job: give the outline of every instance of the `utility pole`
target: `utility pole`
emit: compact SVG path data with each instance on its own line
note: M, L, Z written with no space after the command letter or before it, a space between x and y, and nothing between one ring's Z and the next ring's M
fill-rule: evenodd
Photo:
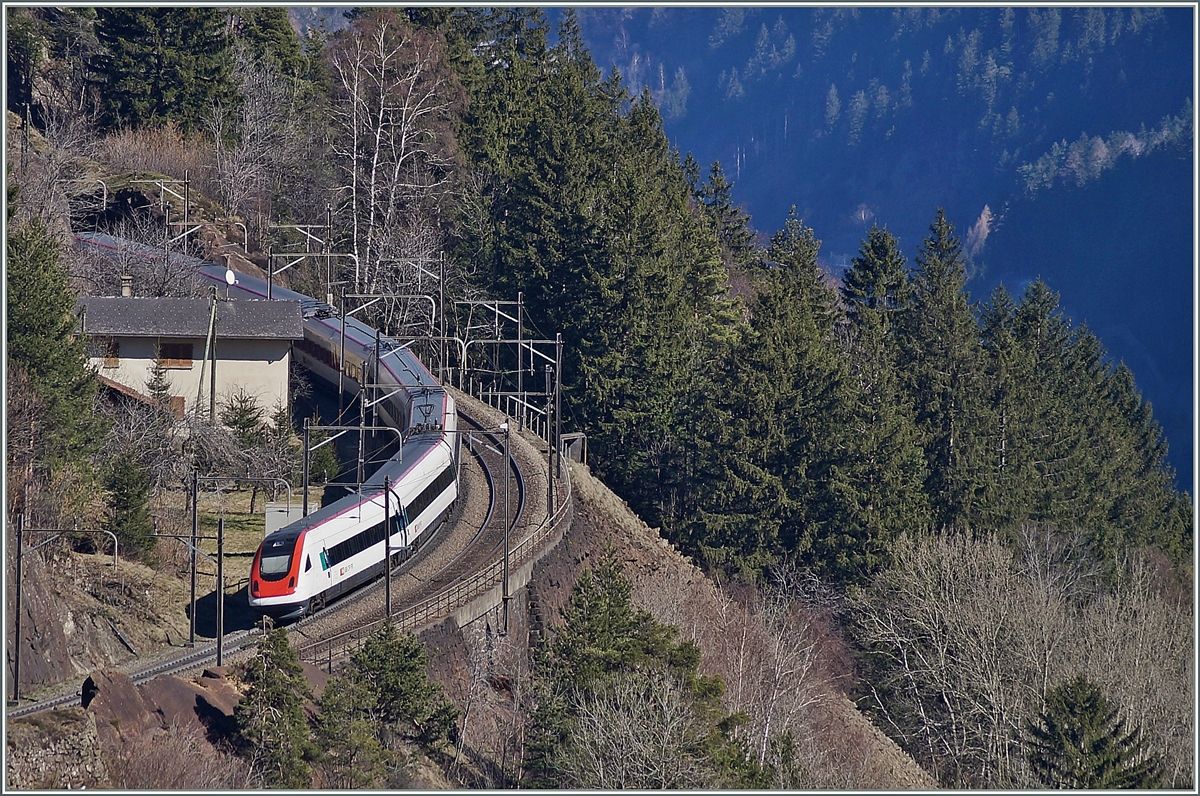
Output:
M547 503L547 515L548 519L553 516L554 491L553 448L551 429L551 410L552 406L551 377L552 365L545 364L545 394L546 398L545 413L546 422L545 431L547 444L547 480L548 484Z
M15 619L15 635L14 644L15 656L14 663L13 694L12 698L15 703L20 697L20 671L22 636L22 614L23 610L22 599L23 530L24 526L24 514L17 514L17 556L16 565L17 599Z
M509 442L510 424L507 420L500 425L504 432L504 492L505 514L504 540L503 585L503 634L508 635L509 595L510 516L509 511Z
M306 417L303 422L303 464L302 487L303 496L302 499L302 517L308 517L308 499L309 477L310 453L309 447L310 443L310 419Z
M197 569L198 561L197 556L198 534L198 471L193 468L192 475L191 497L192 503L192 518L190 553L190 629L189 644L194 648L196 641L196 611Z
M218 521L217 556L216 613L216 666L223 666L224 609L225 597L225 587L223 566L224 552L224 517L219 517Z
M561 424L561 395L562 369L562 354L563 346L561 333L556 333L555 394L555 404L554 415L555 423L554 444L556 455L556 478L562 479Z
M391 574L392 566L391 557L392 553L391 540L390 499L390 476L384 476L384 513L385 555L385 590L386 620L390 622L392 614L391 589Z

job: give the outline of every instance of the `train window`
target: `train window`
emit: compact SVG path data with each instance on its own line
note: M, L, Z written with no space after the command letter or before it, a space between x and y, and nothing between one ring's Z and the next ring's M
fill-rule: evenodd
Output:
M306 556L305 571L306 572L312 569L311 556Z
M260 560L260 570L263 580L269 581L280 580L290 571L292 556L295 548L296 538L285 539L264 542Z

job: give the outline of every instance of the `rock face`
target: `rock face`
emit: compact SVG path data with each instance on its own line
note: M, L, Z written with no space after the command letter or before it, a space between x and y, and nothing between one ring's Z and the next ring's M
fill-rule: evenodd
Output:
M7 759L5 790L105 788L110 786L98 736L96 716L83 708L74 707L50 711L9 722L6 729Z
M7 662L9 678L13 675L17 644L21 651L21 691L25 696L45 687L71 682L77 683L91 671L118 665L160 647L179 645L186 638L188 621L180 600L171 598L170 590L183 591L182 583L135 562L121 560L114 572L111 556L77 555L60 549L27 555L24 560L21 639L16 638L13 612L7 612ZM16 605L15 570L10 568L7 580L9 605Z
M227 678L225 668L211 667L197 681L171 676L157 677L141 686L135 686L126 674L114 671L96 671L86 679L83 686L83 707L95 717L98 737L106 748L150 732L175 727L187 731L193 730L203 735L224 729L232 719L234 709L241 696Z

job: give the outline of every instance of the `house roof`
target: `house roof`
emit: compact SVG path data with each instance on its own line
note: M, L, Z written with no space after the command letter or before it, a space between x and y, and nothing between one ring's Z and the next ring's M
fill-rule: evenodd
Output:
M83 330L86 334L131 337L203 338L208 336L212 299L117 297L82 297L76 305L76 315L82 315ZM217 305L216 334L217 339L300 339L304 336L300 301L263 300L218 300Z

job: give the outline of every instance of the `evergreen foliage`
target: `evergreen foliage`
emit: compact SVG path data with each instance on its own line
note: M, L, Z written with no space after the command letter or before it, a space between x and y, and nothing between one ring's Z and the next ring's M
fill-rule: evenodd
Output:
M458 713L439 685L427 677L429 656L417 638L411 633L400 633L389 623L371 636L340 673L328 683L320 701L321 716L316 735L322 752L322 769L334 787L375 787L393 780L406 761L400 743L415 743L428 751L433 751L454 733Z
M927 469L926 486L935 525L944 528L970 528L979 521L980 502L984 488L982 454L984 431L990 421L982 395L984 364L977 326L966 291L966 266L961 244L940 207L916 257L917 269L913 277L913 301L901 334L900 363L914 407L917 425L923 441Z
M733 201L732 192L734 185L727 180L719 162L715 161L711 167L707 181L695 189L695 196L713 226L721 246L723 261L745 269L752 265L758 252L750 222L750 217Z
M285 628L273 628L261 641L255 655L242 667L241 676L249 688L234 712L239 753L250 761L254 770L261 776L265 787L303 789L311 786L311 761L314 751L310 740L304 705L311 695L296 652L290 645Z
M34 219L15 229L9 229L6 239L6 283L7 357L25 369L44 410L45 422L36 442L40 452L38 458L42 467L52 470L68 463L82 464L97 449L102 432L101 423L93 411L97 385L94 371L88 365L85 341L77 334L79 321L73 314L75 299L69 291L55 242L39 220ZM14 196L10 193L10 212L14 204Z
M250 448L259 444L265 439L264 418L264 411L254 396L246 392L244 388L240 388L226 399L221 408L220 415L221 422L230 429L243 447Z
M320 714L315 733L315 742L321 751L319 765L325 786L337 789L365 789L373 787L387 775L390 766L394 765L397 756L386 749L378 737L376 717L369 707L371 695L365 683L355 678L339 676L330 679L322 693L319 704Z
M849 317L861 326L866 323L866 317L873 316L883 330L890 335L895 335L901 315L911 307L912 286L908 276L905 256L900 252L898 240L885 229L874 224L842 279L840 290Z
M225 30L227 15L224 10L212 7L117 7L97 9L96 32L101 49L92 63L104 107L104 123L111 128L126 126L135 128L175 120L186 133L195 128L215 100L230 100L234 92L230 77L232 62Z
M453 18L461 36L476 30L474 41L488 41L476 57L459 56L456 66L469 97L460 138L475 167L488 177L486 191L468 207L456 253L473 268L478 284L496 296L511 299L524 292L526 310L540 328L562 330L565 346L564 383L567 416L584 428L605 476L652 522L678 522L682 490L671 465L686 453L680 419L695 388L696 366L708 358L709 346L725 337L736 316L724 295L727 283L713 226L692 211L692 192L663 131L661 118L648 93L631 100L617 73L602 77L584 47L574 15L564 14L555 47L547 47L548 29L539 10L508 9Z
M440 685L430 680L427 674L429 655L413 633L401 633L390 623L369 638L362 648L351 659L346 676L359 681L366 690L367 696L365 703L392 732L430 747L449 737L455 725L458 711L443 693Z
M268 59L285 75L292 77L304 77L308 72L310 65L303 51L300 40L291 24L286 7L253 6L235 9L234 29L237 36L250 45L251 52L259 59Z
M150 377L146 383L147 392L158 407L164 411L170 411L170 390L171 386L166 369L157 357L152 368Z
M1146 742L1137 728L1126 734L1124 719L1119 719L1117 710L1110 706L1097 685L1080 675L1050 690L1046 697L1046 706L1042 713L1027 725L1027 745L1030 765L1041 783L1049 788L1092 789L1156 788L1162 786L1161 760L1147 749Z
M126 451L116 455L109 464L103 480L103 485L108 494L108 504L110 515L104 527L116 536L122 550L131 555L145 557L152 551L156 543L153 524L149 511L148 496L150 485L150 476L137 460L135 453Z
M908 305L910 293L904 259L893 236L874 226L842 280L841 291L850 323L848 347L850 393L847 443L843 455L831 467L832 488L845 513L845 520L837 530L838 546L823 539L825 570L839 580L861 581L887 563L893 537L902 530L926 528L930 523L929 500L924 490L926 467L911 400L903 385L897 362L899 353L898 332Z
M813 549L818 540L829 540L844 518L831 490L830 473L846 430L846 371L834 337L836 297L817 263L819 244L812 230L803 225L793 209L783 229L772 238L767 267L760 269L757 297L750 305L751 329L735 353L733 382L726 394L732 434L725 449L726 488L713 493L708 513L708 535L704 543L711 561L726 556L741 569L754 573L787 555L822 556Z
M632 605L630 584L611 549L594 570L585 569L574 586L563 620L552 640L537 651L535 675L535 704L531 720L528 770L536 787L612 787L612 780L603 779L586 761L603 749L611 749L614 737L622 737L620 727L670 724L675 730L646 740L654 747L627 751L628 763L636 759L641 763L626 767L620 784L624 787L712 787L759 784L760 773L729 736L730 721L720 710L723 682L698 674L699 650L693 642L675 642L676 629L657 622L648 612ZM612 720L593 725L587 717L610 710ZM664 766L668 758L681 766Z

